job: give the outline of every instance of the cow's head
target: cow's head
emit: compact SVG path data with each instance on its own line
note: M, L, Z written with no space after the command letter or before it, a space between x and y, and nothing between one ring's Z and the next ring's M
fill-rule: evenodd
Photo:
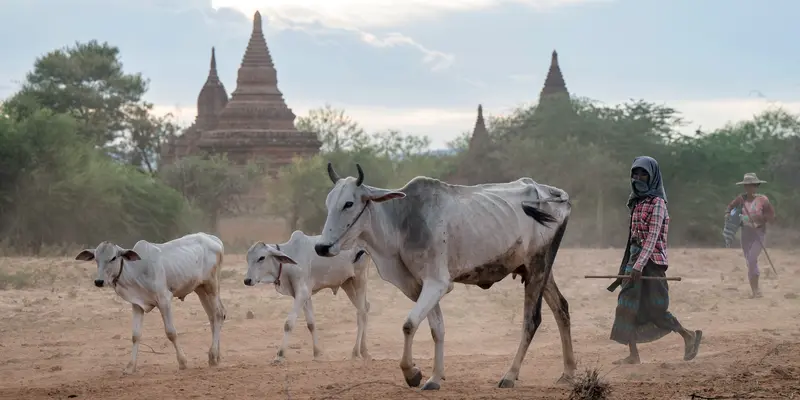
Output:
M96 278L94 282L95 286L99 287L103 287L105 282L111 280L114 284L121 274L123 266L122 267L123 260L130 261L137 261L141 259L138 253L129 249L124 249L117 245L106 241L99 243L96 249L85 249L76 256L75 260L90 261L95 260L98 268Z
M364 178L364 173L360 165L356 164L358 174L357 178L352 177L340 178L334 169L331 163L328 163L328 176L334 184L326 199L327 217L319 242L315 246L315 251L319 256L330 257L338 255L342 249L348 250L353 247L357 239L369 225L368 217L364 217L371 202L377 203L405 197L404 193L387 189L374 188L363 184Z
M248 265L246 276L243 283L248 286L253 286L259 283L277 283L280 278L282 268L282 264L297 264L294 260L284 253L273 246L261 242L257 242L248 250L246 258Z

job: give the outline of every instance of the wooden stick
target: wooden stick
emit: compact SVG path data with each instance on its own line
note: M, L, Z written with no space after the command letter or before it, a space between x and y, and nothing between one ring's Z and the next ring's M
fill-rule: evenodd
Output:
M631 277L628 275L587 275L583 278L588 279L628 279ZM676 281L680 281L683 279L680 277L658 277L642 276L641 279L648 280L657 280Z

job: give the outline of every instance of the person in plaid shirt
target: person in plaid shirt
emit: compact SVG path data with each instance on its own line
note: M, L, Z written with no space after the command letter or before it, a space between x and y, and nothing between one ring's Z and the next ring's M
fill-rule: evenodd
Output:
M641 156L634 159L631 169L631 179L632 191L627 204L631 215L629 237L619 275L629 275L628 279L615 281L608 289L612 292L622 285L610 338L615 341L629 346L630 353L628 357L614 362L616 364L637 364L641 362L636 343L645 343L657 340L671 332L676 332L683 337L685 344L684 360L689 361L696 357L702 337L702 330L691 331L682 326L675 316L668 311L669 303L669 288L666 280L640 279L644 277L658 277L665 278L668 266L667 251L667 238L669 219L667 208L667 199L658 163L654 158Z

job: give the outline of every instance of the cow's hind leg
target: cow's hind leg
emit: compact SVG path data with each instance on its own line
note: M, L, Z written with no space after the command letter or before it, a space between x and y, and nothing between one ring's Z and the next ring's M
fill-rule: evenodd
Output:
M366 332L368 308L368 303L366 297L366 282L354 278L348 280L342 284L342 288L345 292L357 311L357 330L356 341L352 353L352 359L360 357L367 359L369 358L366 343Z
M178 337L176 329L173 322L173 316L171 306L172 294L168 292L160 296L158 307L162 317L166 335L175 348L177 360L179 365L179 369L183 370L187 368L187 359L183 351L178 342Z
M133 374L136 370L139 346L144 315L144 311L138 304L132 304L132 341L133 345L132 348L131 359L124 372L126 374Z
M304 312L307 324L307 327L312 337L313 356L316 361L322 353L319 346L319 342L317 333L315 327L315 319L313 309L313 304L311 299L309 298L306 302L304 306Z
M519 346L511 366L497 385L502 388L513 388L517 379L521 366L530 344L537 330L541 323L541 309L543 293L546 282L546 276L542 276L544 268L541 262L534 262L530 268L533 272L526 280L525 284L524 313L522 335Z
M554 315L559 331L562 348L562 355L564 366L563 375L559 378L558 383L567 383L573 378L576 368L576 363L572 346L571 331L571 324L568 303L559 290L551 273L550 277L544 290L544 298Z
M221 330L226 316L225 310L218 293L218 285L213 285L209 283L200 286L195 290L206 313L209 320L212 336L212 342L208 354L208 365L213 367L219 365L220 359L220 350Z

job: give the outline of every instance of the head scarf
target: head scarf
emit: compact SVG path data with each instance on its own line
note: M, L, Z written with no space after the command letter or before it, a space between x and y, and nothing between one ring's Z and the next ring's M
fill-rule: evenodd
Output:
M642 192L635 190L633 180L631 183L632 190L627 203L628 208L632 210L635 205L640 201L648 198L655 197L661 198L666 202L667 198L659 166L657 162L654 158L647 156L640 156L635 158L631 167L631 174L635 168L642 168L648 173L649 177L647 184L647 190Z

